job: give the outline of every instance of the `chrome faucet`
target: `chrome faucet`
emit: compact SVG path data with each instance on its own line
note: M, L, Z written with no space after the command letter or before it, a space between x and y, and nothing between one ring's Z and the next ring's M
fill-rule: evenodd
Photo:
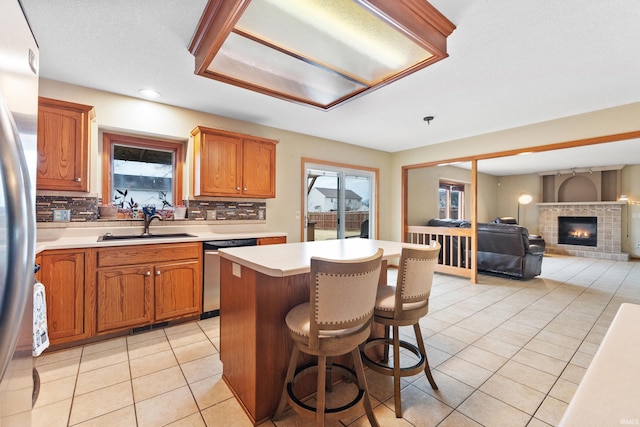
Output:
M149 229L151 223L153 219L163 220L161 216L157 214L151 215L145 214L144 219L144 230L142 236L150 236Z

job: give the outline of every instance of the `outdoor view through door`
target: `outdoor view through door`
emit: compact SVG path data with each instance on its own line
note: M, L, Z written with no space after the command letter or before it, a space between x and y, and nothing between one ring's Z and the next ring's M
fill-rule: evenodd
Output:
M370 170L364 170L334 165L305 163L305 180L306 184L305 201L305 241L337 239L355 237L370 237L374 228L374 221L376 173Z

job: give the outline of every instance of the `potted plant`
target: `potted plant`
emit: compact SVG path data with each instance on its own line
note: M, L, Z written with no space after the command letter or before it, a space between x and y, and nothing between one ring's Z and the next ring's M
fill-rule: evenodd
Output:
M117 218L118 207L112 204L108 204L110 205L102 205L98 206L98 210L99 218L105 219L112 218Z

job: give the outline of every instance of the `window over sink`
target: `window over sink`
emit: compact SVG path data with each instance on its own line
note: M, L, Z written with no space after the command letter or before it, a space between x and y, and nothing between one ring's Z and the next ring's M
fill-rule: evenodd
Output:
M136 136L113 134L104 132L103 137L103 150L102 193L103 204L112 203L120 208L129 209L134 209L152 205L159 209L170 207L182 203L182 180L183 146L182 142L138 137Z

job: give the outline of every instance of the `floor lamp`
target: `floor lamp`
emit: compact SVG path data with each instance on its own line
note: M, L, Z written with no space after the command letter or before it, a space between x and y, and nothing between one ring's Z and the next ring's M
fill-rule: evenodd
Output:
M532 196L530 194L522 193L521 193L518 198L518 199L517 221L520 226L520 221L519 217L520 211L520 205L525 205L529 204L532 200Z

